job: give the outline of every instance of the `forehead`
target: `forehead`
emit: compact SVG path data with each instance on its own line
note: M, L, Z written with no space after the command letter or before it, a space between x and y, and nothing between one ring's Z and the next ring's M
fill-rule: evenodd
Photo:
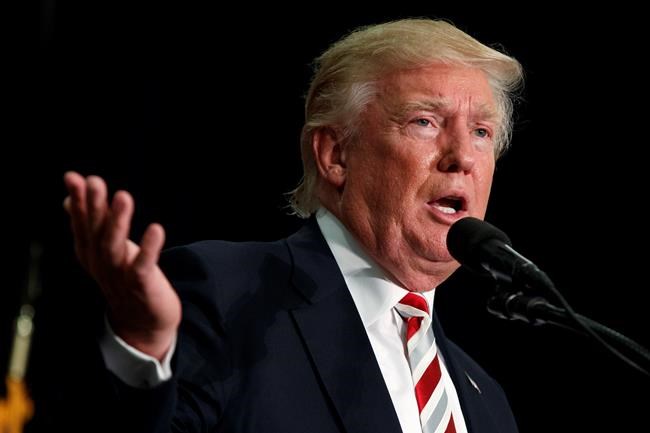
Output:
M435 64L418 68L401 70L388 74L380 81L380 98L387 108L396 108L400 106L411 104L427 104L438 110L450 110L467 109L488 114L495 112L495 101L492 89L484 72L479 69L458 65Z

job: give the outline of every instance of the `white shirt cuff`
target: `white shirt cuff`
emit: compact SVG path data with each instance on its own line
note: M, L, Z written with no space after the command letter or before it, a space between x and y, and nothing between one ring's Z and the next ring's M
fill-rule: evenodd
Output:
M171 361L176 345L176 334L171 345L162 362L157 359L138 350L128 344L114 333L107 319L105 317L105 333L100 342L100 348L107 368L128 385L138 388L151 388L172 378Z

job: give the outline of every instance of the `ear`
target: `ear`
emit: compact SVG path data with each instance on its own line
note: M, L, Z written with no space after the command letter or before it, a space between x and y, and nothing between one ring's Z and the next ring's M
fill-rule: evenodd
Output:
M344 185L346 176L345 151L344 146L341 142L340 135L333 128L325 127L315 131L312 137L312 148L315 160L320 177L326 182L337 188L341 188Z

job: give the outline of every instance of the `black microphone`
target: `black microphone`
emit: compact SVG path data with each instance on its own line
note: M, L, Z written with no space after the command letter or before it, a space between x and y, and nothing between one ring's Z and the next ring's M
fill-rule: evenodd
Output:
M503 282L524 287L543 288L548 287L548 277L534 264L511 247L511 242L507 235L491 224L473 217L466 217L454 223L449 230L447 238L447 246L450 253L457 261L472 271L481 274L488 273L499 282Z
M524 321L533 325L551 324L583 333L593 338L626 363L650 377L649 369L642 366L603 339L602 335L632 351L646 362L650 362L650 351L620 333L575 312L558 291L548 276L529 260L513 249L507 235L489 223L473 217L467 217L457 221L450 227L447 238L447 246L450 253L458 262L476 273L491 275L497 283L497 289L494 294L488 301L488 311L503 319ZM539 296L530 296L524 293L525 289L543 290L554 294L563 307L559 308Z

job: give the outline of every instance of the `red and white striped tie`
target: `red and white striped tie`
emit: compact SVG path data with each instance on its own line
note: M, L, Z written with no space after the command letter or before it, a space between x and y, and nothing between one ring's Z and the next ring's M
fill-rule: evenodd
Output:
M455 433L454 420L449 406L447 393L441 375L440 362L431 325L431 317L426 299L420 293L410 292L394 307L407 323L407 351L423 433Z

